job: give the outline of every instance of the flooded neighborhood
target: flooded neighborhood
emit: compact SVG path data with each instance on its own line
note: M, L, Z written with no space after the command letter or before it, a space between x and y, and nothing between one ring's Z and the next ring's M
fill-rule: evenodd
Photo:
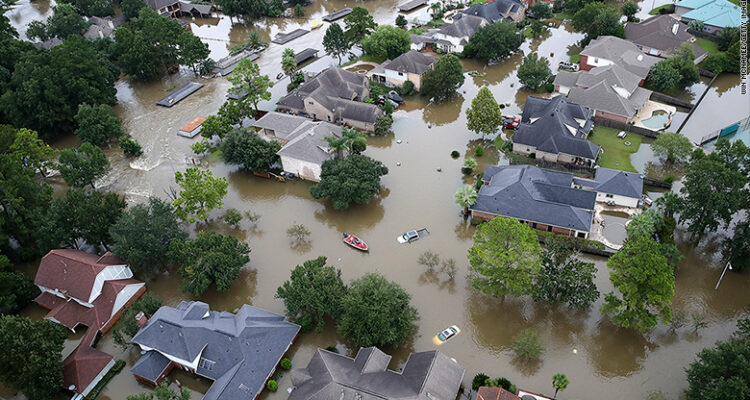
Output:
M153 197L172 203L181 187L174 177L196 167L228 182L222 206L209 211L207 218L180 219L190 239L206 231L232 237L249 248L248 259L226 291L209 282L200 295L185 289L179 265L131 271L104 246L74 241L76 249L54 249L45 259L59 257L112 272L111 283L92 283L81 300L62 287L83 277L60 278L71 269L46 272L42 255L12 263L50 298L25 305L17 314L37 322L46 319L68 326L61 360L84 347L126 362L93 397L62 385L54 398L117 400L150 391L165 378L172 389L186 388L193 399L253 398L256 389L242 379L260 374L258 399L479 399L483 390L493 398L548 399L693 399L686 374L699 352L734 337L738 322L749 315L750 273L724 270L731 255L723 243L748 216L747 199L730 220L698 235L675 215L674 245L679 252L672 274L671 311L646 329L625 326L605 313L608 293L622 290L609 279L617 252L628 250L631 220L651 209L669 213L657 199L686 187L688 157L695 147L717 152L715 136L750 145L750 101L740 73L706 71L693 82L667 91L653 90L653 66L663 59L624 38L604 35L593 39L572 24L573 13L557 7L538 35L521 28L519 49L499 58L459 57L464 82L443 99L399 91L402 103L385 98L381 105L348 98L330 101L345 110L327 118L320 112L292 112L287 90L294 76L283 69L284 49L318 51L299 65L307 80L291 93L312 104L304 86L319 79L323 91L341 83L352 91L396 86L387 82L388 64L367 56L359 43L341 57L342 72L329 83L321 76L340 67L337 56L326 49L324 38L331 24L345 26L344 18L329 22L323 17L348 8L366 8L376 24L394 26L403 14L413 35L408 54L430 57L428 70L447 56L438 39L422 48L415 36L427 37L432 29L475 17L481 26L519 23L510 15L488 23L486 10L453 18L471 7L494 5L478 0L457 8L455 1L430 1L404 13L401 0L315 0L303 6L305 15L273 17L228 16L214 6L206 15L183 13L175 17L208 47L211 59L221 61L258 32L265 48L252 61L272 84L253 112L234 125L274 134L281 144L269 173L226 162L217 138L178 136L180 129L198 117L219 116L238 72L197 76L188 66L147 81L122 72L114 84L116 104L111 105L125 133L142 147L142 156L127 156L115 140L100 146L111 168L86 189L121 194L129 210ZM346 284L376 272L404 289L418 315L412 336L373 348L342 333L341 320L327 313L322 331L306 330L278 294L295 267L322 256ZM597 296L588 307L574 308L561 301L536 301L535 293L493 295L477 288L478 269L471 255L483 228L506 216L544 243L558 234L576 244L575 257L596 267L592 279ZM388 168L374 197L338 209L332 200L312 196L328 172L326 164L310 178L288 166L296 138L280 138L286 122L301 130L329 129L335 138L350 130L336 126L338 122L365 132L366 151L349 150L349 160L361 153ZM124 279L110 303L111 326L100 321L100 335L86 316L67 324L57 304L73 300L89 308L119 279ZM144 292L158 297L164 307L139 321L130 346L116 344L117 318ZM49 0L21 0L9 6L4 14L24 41L32 21L47 21L56 4ZM482 89L488 87L504 120L490 134L474 131L466 127ZM683 165L666 162L651 146L664 132L677 132L690 141ZM553 75L531 90L519 71L530 53L546 59ZM378 118L394 106L391 127L383 134L354 125L373 109ZM526 331L536 332L544 352L527 360L517 353L516 338ZM517 390L497 389L513 396L472 387L472 378L479 374L507 378ZM45 137L52 149L82 149L82 140L69 129ZM640 1L632 22L665 15L648 11L661 7L674 7L672 0ZM221 337L179 348L173 344L193 329L204 329ZM611 193L623 194L625 181L614 181L606 192L607 171L629 177L637 192L621 203ZM156 103L192 81L203 86L167 108ZM61 172L37 178L52 186L55 197L64 197L70 186ZM553 150L543 150L555 120L532 132L551 112L563 128ZM29 399L21 386L3 378L0 398ZM612 99L598 89L628 106L646 96L629 116L606 109ZM456 192L467 186L476 193L472 205L458 206ZM447 272L424 263L426 252L455 267ZM273 43L280 35L300 28L310 32L283 44ZM367 251L343 243L342 234L366 241ZM225 212L233 208L246 217L236 224L226 223ZM402 244L400 235L423 228L429 233ZM601 65L596 45L620 58ZM596 83L602 67L618 84ZM535 1L494 0L516 4L528 13ZM191 146L205 140L214 147L197 154ZM574 207L576 222L555 223ZM338 159L331 148L316 145L328 160ZM460 328L441 341L435 336L451 326ZM300 224L305 232L298 242L290 230ZM570 384L553 384L554 374L564 374ZM675 32L688 26L674 13ZM750 153L745 154L739 170L748 171ZM696 41L696 47L713 39L707 33ZM477 161L469 174L464 170L469 159ZM527 119L535 101L541 111ZM370 380L365 370L385 374ZM605 2L619 11L624 2ZM291 371L284 367L282 357L291 360ZM748 25L744 8L739 25ZM82 249L94 258L72 254ZM748 389L736 398L749 399ZM443 6L446 16L434 17ZM260 331L244 337L248 328Z

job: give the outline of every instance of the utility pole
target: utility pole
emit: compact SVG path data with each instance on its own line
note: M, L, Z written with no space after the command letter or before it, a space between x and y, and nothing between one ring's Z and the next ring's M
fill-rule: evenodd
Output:
M715 290L717 290L727 270L727 269L732 270L732 268L730 262L728 261L717 283L715 287Z

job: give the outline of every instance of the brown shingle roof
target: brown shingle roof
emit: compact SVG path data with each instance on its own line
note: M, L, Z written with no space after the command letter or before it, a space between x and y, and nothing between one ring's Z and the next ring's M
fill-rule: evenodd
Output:
M110 361L111 363L114 357L89 346L96 332L95 330L90 329L84 337L78 347L62 362L63 370L63 383L66 388L76 387L72 390L77 393L83 393L94 380L103 370L111 368ZM90 332L94 332L93 336Z
M38 286L62 291L70 296L83 301L89 300L94 282L98 273L110 265L119 265L117 264L100 263L100 260L107 262L112 260L107 254L101 257L78 250L68 249L58 249L51 251L42 258L34 283Z
M521 400L518 396L502 388L494 387L489 387L483 386L479 388L477 396L475 400Z

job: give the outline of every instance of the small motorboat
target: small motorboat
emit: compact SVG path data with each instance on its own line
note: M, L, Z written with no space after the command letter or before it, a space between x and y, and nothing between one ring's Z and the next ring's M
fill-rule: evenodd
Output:
M322 27L323 25L324 24L320 21L315 21L310 24L312 30L317 29Z
M358 236L347 234L349 233L343 233L343 241L347 244L356 249L362 251L368 251L369 249L368 245L362 240L357 237Z

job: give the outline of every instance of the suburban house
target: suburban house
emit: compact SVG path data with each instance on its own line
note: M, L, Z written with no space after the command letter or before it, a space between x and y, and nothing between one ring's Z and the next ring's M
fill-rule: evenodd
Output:
M522 400L517 395L499 387L493 387L481 386L478 390L477 395L473 400Z
M115 17L109 16L101 18L96 16L88 17L88 21L92 24L82 36L90 40L95 40L114 36L114 32L118 27L126 22L124 15L120 14Z
M455 400L462 381L465 370L455 360L436 350L412 353L399 373L388 369L391 357L375 347L360 348L355 358L320 349L315 353L306 368L293 370L291 377L293 389L287 400L322 400L345 399L370 400Z
M629 71L617 64L597 67L587 71L569 72L560 70L554 81L556 91L567 95L570 101L593 110L596 117L623 123L633 122L638 113L649 100L652 92L639 86L642 81L641 77Z
M591 41L581 53L580 69L584 71L588 71L598 67L614 65L618 65L628 71L640 78L639 86L643 86L650 70L652 66L662 59L647 54L633 43L627 40L613 36L601 36Z
M415 50L411 50L391 60L385 62L376 68L371 73L372 79L390 86L395 86L400 87L407 81L411 81L417 91L421 88L422 76L428 69L432 67L436 60L432 57L421 53Z
M517 393L517 396L521 398L523 400L554 400L553 398L542 395L524 390L523 389L519 389Z
M536 229L559 234L587 238L591 229L596 193L574 187L573 174L542 169L529 165L515 165L511 166L486 166L482 180L486 183L480 189L476 203L470 207L472 217L488 221L498 216L513 218Z
M284 316L244 304L236 314L211 311L206 303L195 301L187 302L183 301L175 308L163 306L147 321L138 321L143 325L132 341L141 347L143 355L130 370L138 380L153 385L158 385L171 370L176 367L209 379L214 382L204 396L203 400L257 399L282 358L296 338L300 327L285 320Z
M454 18L452 23L448 23L420 35L410 34L412 40L411 47L413 50L434 49L439 49L448 53L461 53L469 42L470 39L479 28L487 24L485 19L477 16L459 13Z
M193 2L174 0L145 0L147 5L161 15L170 18L176 18L184 16L201 17L205 17L210 16L214 5L201 2Z
M62 325L73 331L81 324L88 328L76 349L63 360L63 378L64 387L75 393L74 399L79 399L87 395L114 364L113 356L92 348L100 333L105 333L111 328L121 315L146 289L143 282L133 279L133 275L127 264L108 252L101 257L78 250L68 249L60 249L51 251L42 258L34 282L42 293L33 300L42 307L50 310L45 318Z
M693 20L703 21L704 25L703 31L707 33L715 34L725 28L737 28L749 19L746 15L743 19L743 15L741 7L727 0L683 0L675 3L675 14L681 17L681 20L686 23Z
M670 15L657 15L637 23L626 23L625 28L625 38L636 45L639 49L649 55L664 58L670 57L672 51L679 48L685 42L691 43L695 57L694 63L698 64L707 56L707 52L703 49L695 44L695 37L689 33L686 25L681 23Z
M593 190L597 192L596 201L601 203L632 208L637 208L642 197L644 180L642 175L636 173L598 167L594 179L576 178L573 179L575 185L585 189Z
M330 145L324 138L333 136L341 137L342 127L321 121L315 122L303 117L275 112L269 112L251 125L259 130L261 137L268 140L275 140L283 146L277 153L280 158L284 172L293 174L303 179L319 182L323 162L336 156L335 152L331 149Z
M333 67L324 70L278 101L277 110L318 120L347 125L365 131L374 132L377 118L382 115L382 110L374 104L363 103L369 95L369 79L365 76Z
M601 148L586 139L593 126L593 111L571 101L563 96L557 96L551 99L530 96L525 103L520 124L512 139L514 152L520 154L535 154L536 158L551 162L590 166L594 165Z
M515 0L496 0L485 4L476 4L463 11L463 14L477 16L483 18L489 23L493 23L501 21L516 22L523 20L525 17L526 6L519 1Z

